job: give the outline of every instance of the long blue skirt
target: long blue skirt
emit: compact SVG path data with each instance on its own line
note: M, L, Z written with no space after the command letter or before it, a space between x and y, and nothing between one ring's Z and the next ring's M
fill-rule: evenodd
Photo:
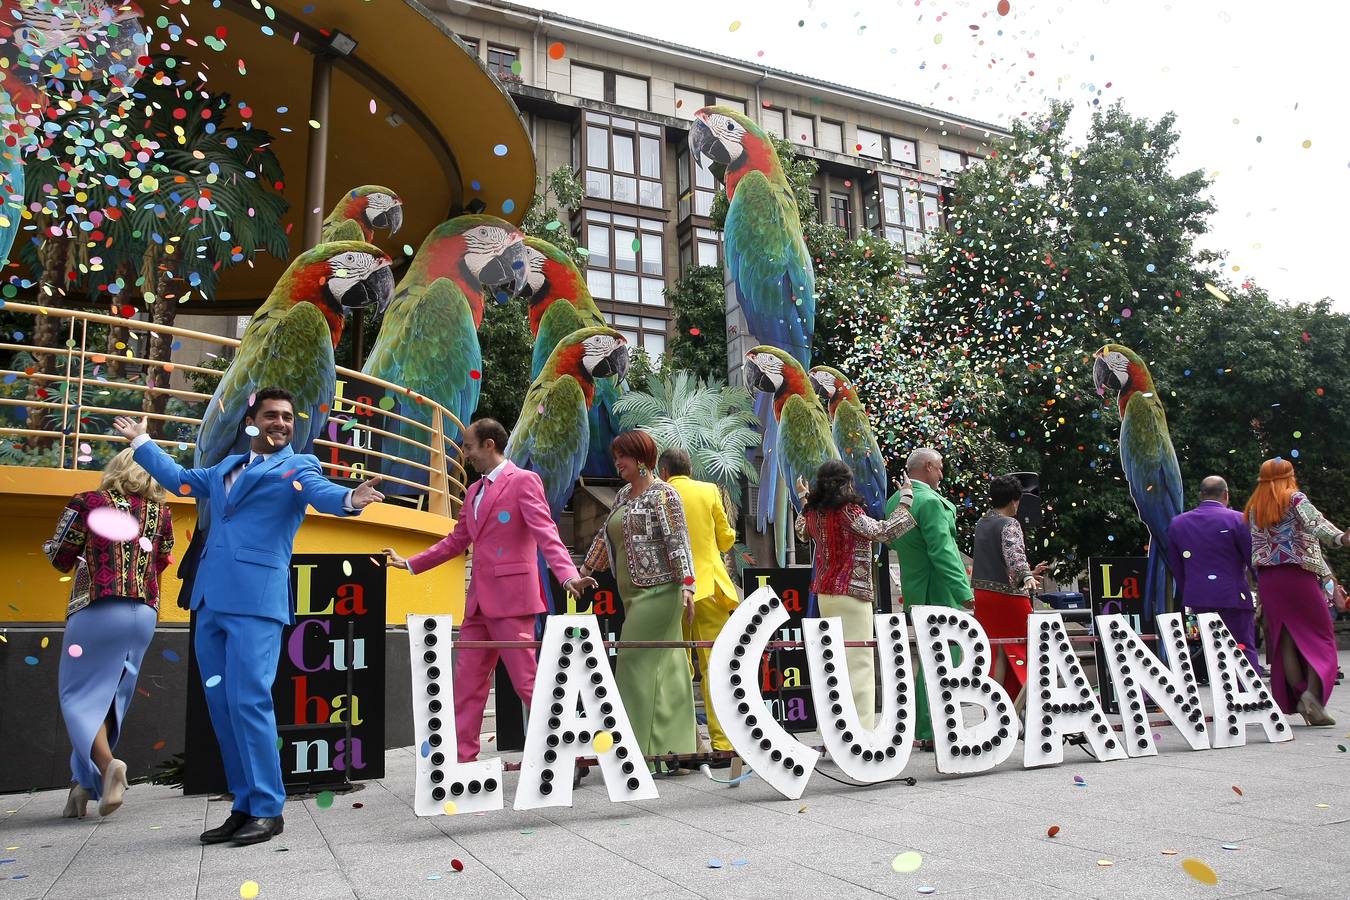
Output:
M96 799L101 797L102 777L91 757L92 744L102 724L107 720L109 746L115 748L120 736L121 725L134 695L141 662L152 638L157 621L157 611L142 602L118 598L103 598L76 612L67 619L59 670L59 693L62 713L72 745L71 763L72 779L83 787ZM71 651L74 646L79 648L73 656Z

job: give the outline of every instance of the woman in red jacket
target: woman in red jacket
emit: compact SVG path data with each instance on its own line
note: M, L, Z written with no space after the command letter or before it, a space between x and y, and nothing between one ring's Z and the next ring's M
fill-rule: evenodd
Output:
M54 537L44 544L44 551L57 569L66 573L75 568L58 678L61 709L71 741L72 787L62 816L82 818L90 799L99 800L99 815L109 815L121 806L127 785L126 764L112 756L136 686L137 675L158 621L159 575L169 563L174 541L171 516L163 492L126 449L116 455L105 468L99 490L75 495L63 512Z

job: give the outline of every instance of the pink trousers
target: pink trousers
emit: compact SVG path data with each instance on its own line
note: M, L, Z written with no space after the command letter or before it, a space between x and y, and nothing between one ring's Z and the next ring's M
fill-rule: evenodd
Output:
M454 659L455 715L459 762L473 761L478 757L483 714L499 654L505 664L515 691L528 708L530 703L537 669L536 655L533 649L456 649ZM534 640L535 616L490 618L475 612L466 618L459 630L459 641L499 641ZM508 702L506 698L498 697L498 703Z

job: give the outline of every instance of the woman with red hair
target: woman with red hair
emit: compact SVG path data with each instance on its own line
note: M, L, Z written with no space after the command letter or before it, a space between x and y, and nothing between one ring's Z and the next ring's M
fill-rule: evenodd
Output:
M682 620L693 621L696 578L680 493L657 476L657 446L647 432L627 430L614 438L610 447L617 473L627 482L617 494L609 515L594 539L580 572L584 575L611 569L625 610L621 641L682 641ZM676 648L621 648L616 659L616 684L638 743L646 757L695 753L697 737L693 695L686 651ZM667 767L677 771L677 762Z
M1337 649L1328 603L1334 578L1322 555L1319 539L1335 547L1350 544L1350 534L1331 525L1298 488L1291 462L1278 457L1262 463L1258 484L1243 510L1252 530L1253 565L1258 575L1259 594L1264 615L1272 690L1281 709L1286 713L1299 712L1309 725L1331 726L1336 723L1325 710L1338 671Z

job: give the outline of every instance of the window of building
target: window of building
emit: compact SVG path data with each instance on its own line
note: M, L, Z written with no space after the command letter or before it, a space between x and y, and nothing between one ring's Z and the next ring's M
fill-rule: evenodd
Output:
M584 224L579 238L588 250L586 275L589 289L595 299L657 307L665 307L664 250L664 222L586 209L583 213Z
M722 96L696 88L675 86L676 117L692 121L698 110L706 106L723 106L746 115L746 104L744 100Z
M734 110L744 115L746 114L746 102L743 100L715 95L713 97L713 105L723 106Z
M648 83L646 79L573 63L571 67L571 88L573 95L608 103L627 108L649 110Z
M519 57L518 49L488 44L487 49L487 69L499 78L516 80L520 77L514 70Z
M896 164L914 167L918 167L917 154L917 143L912 140L888 136L887 141L890 161Z
M479 55L480 43L478 38L464 35L457 35L458 39L466 48L473 57L477 58Z
M648 354L654 366L658 364L665 351L667 340L668 320L646 316L627 315L620 313L606 312L605 317L609 324L627 339L631 347L640 348Z
M843 153L843 128L842 123L833 122L822 118L819 125L819 137L817 145L820 149Z
M830 223L845 230L848 234L852 235L852 220L851 199L848 194L838 193L830 193Z
M939 155L940 168L943 174L954 175L967 167L972 163L982 158L968 153L943 148L939 148Z
M654 208L665 208L661 178L662 144L660 126L589 111L584 114L580 154L584 155L585 166L583 179L586 197Z
M941 210L942 192L938 185L878 172L871 180L865 213L865 219L868 229L912 254L921 252L930 234L943 227L943 218Z
M809 189L811 202L816 211L815 221L819 222L823 220L823 214L822 197L820 191L813 187Z
M721 266L721 246L722 232L710 228L697 227L683 236L680 251L681 273L687 273L692 266Z
M858 137L857 141L858 151L860 155L876 159L883 159L883 139L881 134L860 128L857 132Z
M790 116L790 128L789 139L796 143L808 146L815 146L815 122L814 118L793 113Z
M785 137L785 124L784 113L781 109L767 108L762 108L760 115L762 127L766 132L781 139Z
M705 166L699 166L690 153L686 142L680 148L677 155L677 190L678 194L677 211L677 221L684 221L692 215L707 217L711 215L718 185L709 168Z

